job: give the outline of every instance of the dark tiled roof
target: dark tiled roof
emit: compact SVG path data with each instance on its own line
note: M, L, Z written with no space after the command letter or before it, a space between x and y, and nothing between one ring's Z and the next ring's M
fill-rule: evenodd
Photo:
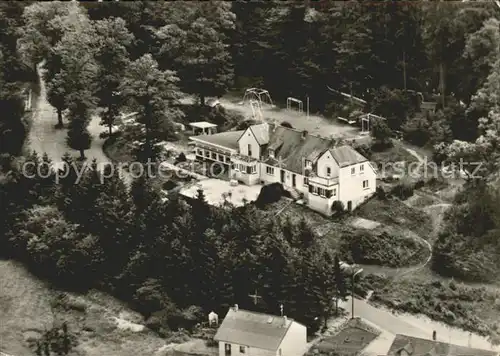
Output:
M265 157L264 161L269 164L276 164L281 156L282 167L287 170L303 175L303 160L308 160L314 163L326 150L330 150L331 154L338 163L341 168L350 165L367 161L368 160L351 147L346 145L342 146L334 147L334 143L330 139L308 134L303 137L303 132L285 127L279 126L270 130L270 135L268 149L274 149L274 159L268 157L268 152L264 152Z
M238 145L238 141L242 134L243 134L244 130L238 131L229 131L215 134L211 135L205 135L193 136L193 138L209 143L216 144L231 149L238 150L239 146Z
M405 349L412 356L423 356L427 355L436 356L498 356L498 353L491 351L471 348L430 340L412 337L400 334L397 334L388 353L388 356L398 356L398 351Z
M313 162L323 153L332 146L332 142L327 139L312 135L306 135L303 139L301 131L280 126L277 126L270 134L268 149L273 149L275 158L279 160L281 156L282 168L299 174L303 174L303 159L309 160ZM267 151L263 155L268 156Z
M288 319L285 326L285 319L281 317L258 313L240 309L237 311L231 308L226 315L214 338L216 341L225 341L231 343L268 350L277 351L293 320Z

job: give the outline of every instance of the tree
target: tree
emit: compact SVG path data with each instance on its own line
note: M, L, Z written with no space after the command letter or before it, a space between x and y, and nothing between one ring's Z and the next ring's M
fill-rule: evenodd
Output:
M465 39L467 34L479 30L484 20L491 16L491 6L478 4L467 4L464 6L455 3L434 2L426 4L425 10L423 34L429 56L434 66L436 67L439 74L439 89L441 97L441 106L445 108L447 95L450 91L448 87L448 81L455 81L458 83L463 80L463 75L469 71L468 67L464 67L462 54L465 46Z
M392 144L391 138L392 136L392 132L388 125L386 124L384 120L375 120L372 124L372 135L375 140L374 145L379 147L384 148Z
M126 23L122 18L110 18L101 20L95 22L96 33L99 38L99 49L96 55L96 60L98 67L97 82L97 90L96 95L98 99L98 105L104 109L101 124L108 126L110 136L112 133L112 128L116 118L120 115L120 110L124 104L123 97L120 92L120 84L130 61L128 51L135 37L127 30Z
M64 24L70 23L69 28L64 31L58 41L51 49L48 55L46 66L47 70L44 76L47 83L47 94L49 102L55 107L58 113L58 122L57 127L62 127L62 113L64 109L73 110L75 106L81 106L86 105L90 108L96 105L94 96L97 70L95 62L96 37L94 29L82 8L78 7L75 14L67 17L56 18Z
M70 31L79 26L84 11L77 2L70 2L58 3L53 2L49 3L33 3L25 7L23 15L24 25L21 31L21 35L18 41L18 50L25 63L29 64L31 68L35 68L37 64L49 57L51 49L58 43L66 31Z
M222 2L210 2L208 3L175 4L171 13L171 23L157 31L157 37L166 43L161 50L160 54L165 61L174 65L173 69L178 69L178 74L181 79L181 87L185 92L198 95L203 106L207 96L220 96L226 92L233 79L233 72L231 58L226 41L226 33L234 27L235 16L231 11L231 4Z
M158 153L155 144L160 138L158 133L160 125L171 127L170 134L174 132L172 122L183 115L175 105L177 104L181 94L177 86L178 78L175 72L168 70L162 71L158 69L158 64L149 53L131 63L126 72L121 88L123 95L133 101L137 106L139 111L138 118L138 122L144 125L145 132L142 145L138 154L139 160L144 161L148 159L154 160Z
M88 119L82 122L78 120L81 120L81 116L75 116L75 119L70 122L67 139L67 144L74 149L78 150L80 154L80 159L83 160L85 159L85 150L89 149L91 145L92 138L89 132L86 127L88 123ZM87 115L87 113L83 113L82 116ZM78 114L74 113L76 115Z
M477 31L469 35L467 38L463 55L472 68L472 72L466 77L469 81L466 91L469 97L479 89L484 83L493 66L497 60L500 48L500 23L496 18L492 18L485 21L482 27Z
M67 140L70 147L80 151L81 160L85 158L84 151L90 147L91 137L87 130L87 126L91 118L91 111L95 108L97 100L95 96L95 85L97 77L97 66L95 60L95 50L96 44L95 35L90 26L86 26L84 34L75 32L70 32L66 33L53 50L52 55L59 58L61 65L58 72L54 77L50 85L55 88L64 99L64 103L68 109L68 117L70 121ZM60 120L63 119L58 115Z
M339 299L343 299L345 298L347 293L345 277L340 265L340 261L337 255L335 255L334 260L334 277L336 290L335 301L336 315L338 315L338 301Z

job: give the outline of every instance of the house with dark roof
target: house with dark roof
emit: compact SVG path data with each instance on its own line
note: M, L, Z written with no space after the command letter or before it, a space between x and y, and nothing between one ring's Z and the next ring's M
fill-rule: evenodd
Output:
M491 351L455 345L448 343L425 339L408 336L407 335L397 334L388 352L387 356L499 356L498 352Z
M302 356L307 350L307 328L303 325L285 316L276 316L239 309L237 305L232 308L230 308L218 330L214 338L219 344L219 356L243 356L247 355L256 356Z
M196 157L200 160L208 160L226 166L230 177L247 185L281 183L296 199L301 198L308 207L326 215L333 214L332 206L335 201L341 201L346 209L350 210L354 209L374 193L376 188L376 171L367 159L349 145L338 145L330 139L310 134L291 128L261 123L249 127L245 130L225 132L211 135L202 135L189 138L196 144Z

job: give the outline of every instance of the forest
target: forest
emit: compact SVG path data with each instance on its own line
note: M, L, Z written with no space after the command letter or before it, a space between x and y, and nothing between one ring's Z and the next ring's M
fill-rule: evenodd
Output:
M148 318L148 326L161 333L169 329L190 328L211 309L221 312L237 301L241 307L253 307L248 296L258 288L264 299L260 309L277 314L282 302L290 315L314 329L335 312L333 297L343 298L351 287L339 269L337 254L318 237L305 219L298 223L268 217L252 203L238 209L230 204L218 209L208 206L202 192L190 202L175 197L164 203L146 177L135 180L130 191L117 176L102 183L97 169L89 170L78 185L74 171L56 185L53 171L45 177L27 178L18 167L32 161L34 169L50 159L42 152L27 152L25 140L30 127L29 114L23 111L23 89L37 82L37 68L42 62L49 101L56 111L54 126L68 125L67 144L83 158L93 138L86 129L92 114L98 113L109 136L120 113L135 110L146 130L133 138L142 142L136 156L139 160L156 159L155 142L175 138L174 122L187 115L178 102L187 95L195 95L202 107L207 99L251 87L265 87L279 103L288 97L311 98L311 110L326 114L339 110L327 86L367 100L369 110L388 119L373 130L374 138L386 139L400 131L407 142L431 149L438 162L484 162L486 180L468 182L447 219L449 230L440 237L434 258L436 271L461 277L475 265L480 269L472 278L500 269L488 245L498 250L498 192L487 183L496 175L498 158L500 11L493 2L456 2L382 1L378 4L363 1L292 3L251 1L215 2L94 2L0 2L0 103L3 113L0 119L0 249L2 256L22 261L40 276L63 288L82 291L98 287L128 302ZM416 92L438 103L436 112L418 116L415 101ZM76 167L83 162L67 154L63 159Z

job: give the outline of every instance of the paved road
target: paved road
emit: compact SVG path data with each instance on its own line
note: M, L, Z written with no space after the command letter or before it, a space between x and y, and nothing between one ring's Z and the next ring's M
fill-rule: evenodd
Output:
M374 307L364 300L355 298L354 315L360 317L377 326L386 335L405 334L411 336L428 339L432 339L432 333L435 329L437 333L437 340L463 346L468 346L488 350L500 351L500 347L493 347L487 339L476 334L466 332L460 329L451 327L422 316L417 316L404 313L395 314L384 308ZM338 305L347 311L351 316L351 300L350 298L345 302L343 302Z
M399 318L387 310L379 309L369 304L365 301L361 299L355 298L354 313L355 317L360 317L378 326L379 328L391 333L396 334L400 333L420 337L427 338L432 337L432 331L426 331L412 325ZM351 299L349 296L348 301L341 303L341 307L343 308L351 314L352 308Z

